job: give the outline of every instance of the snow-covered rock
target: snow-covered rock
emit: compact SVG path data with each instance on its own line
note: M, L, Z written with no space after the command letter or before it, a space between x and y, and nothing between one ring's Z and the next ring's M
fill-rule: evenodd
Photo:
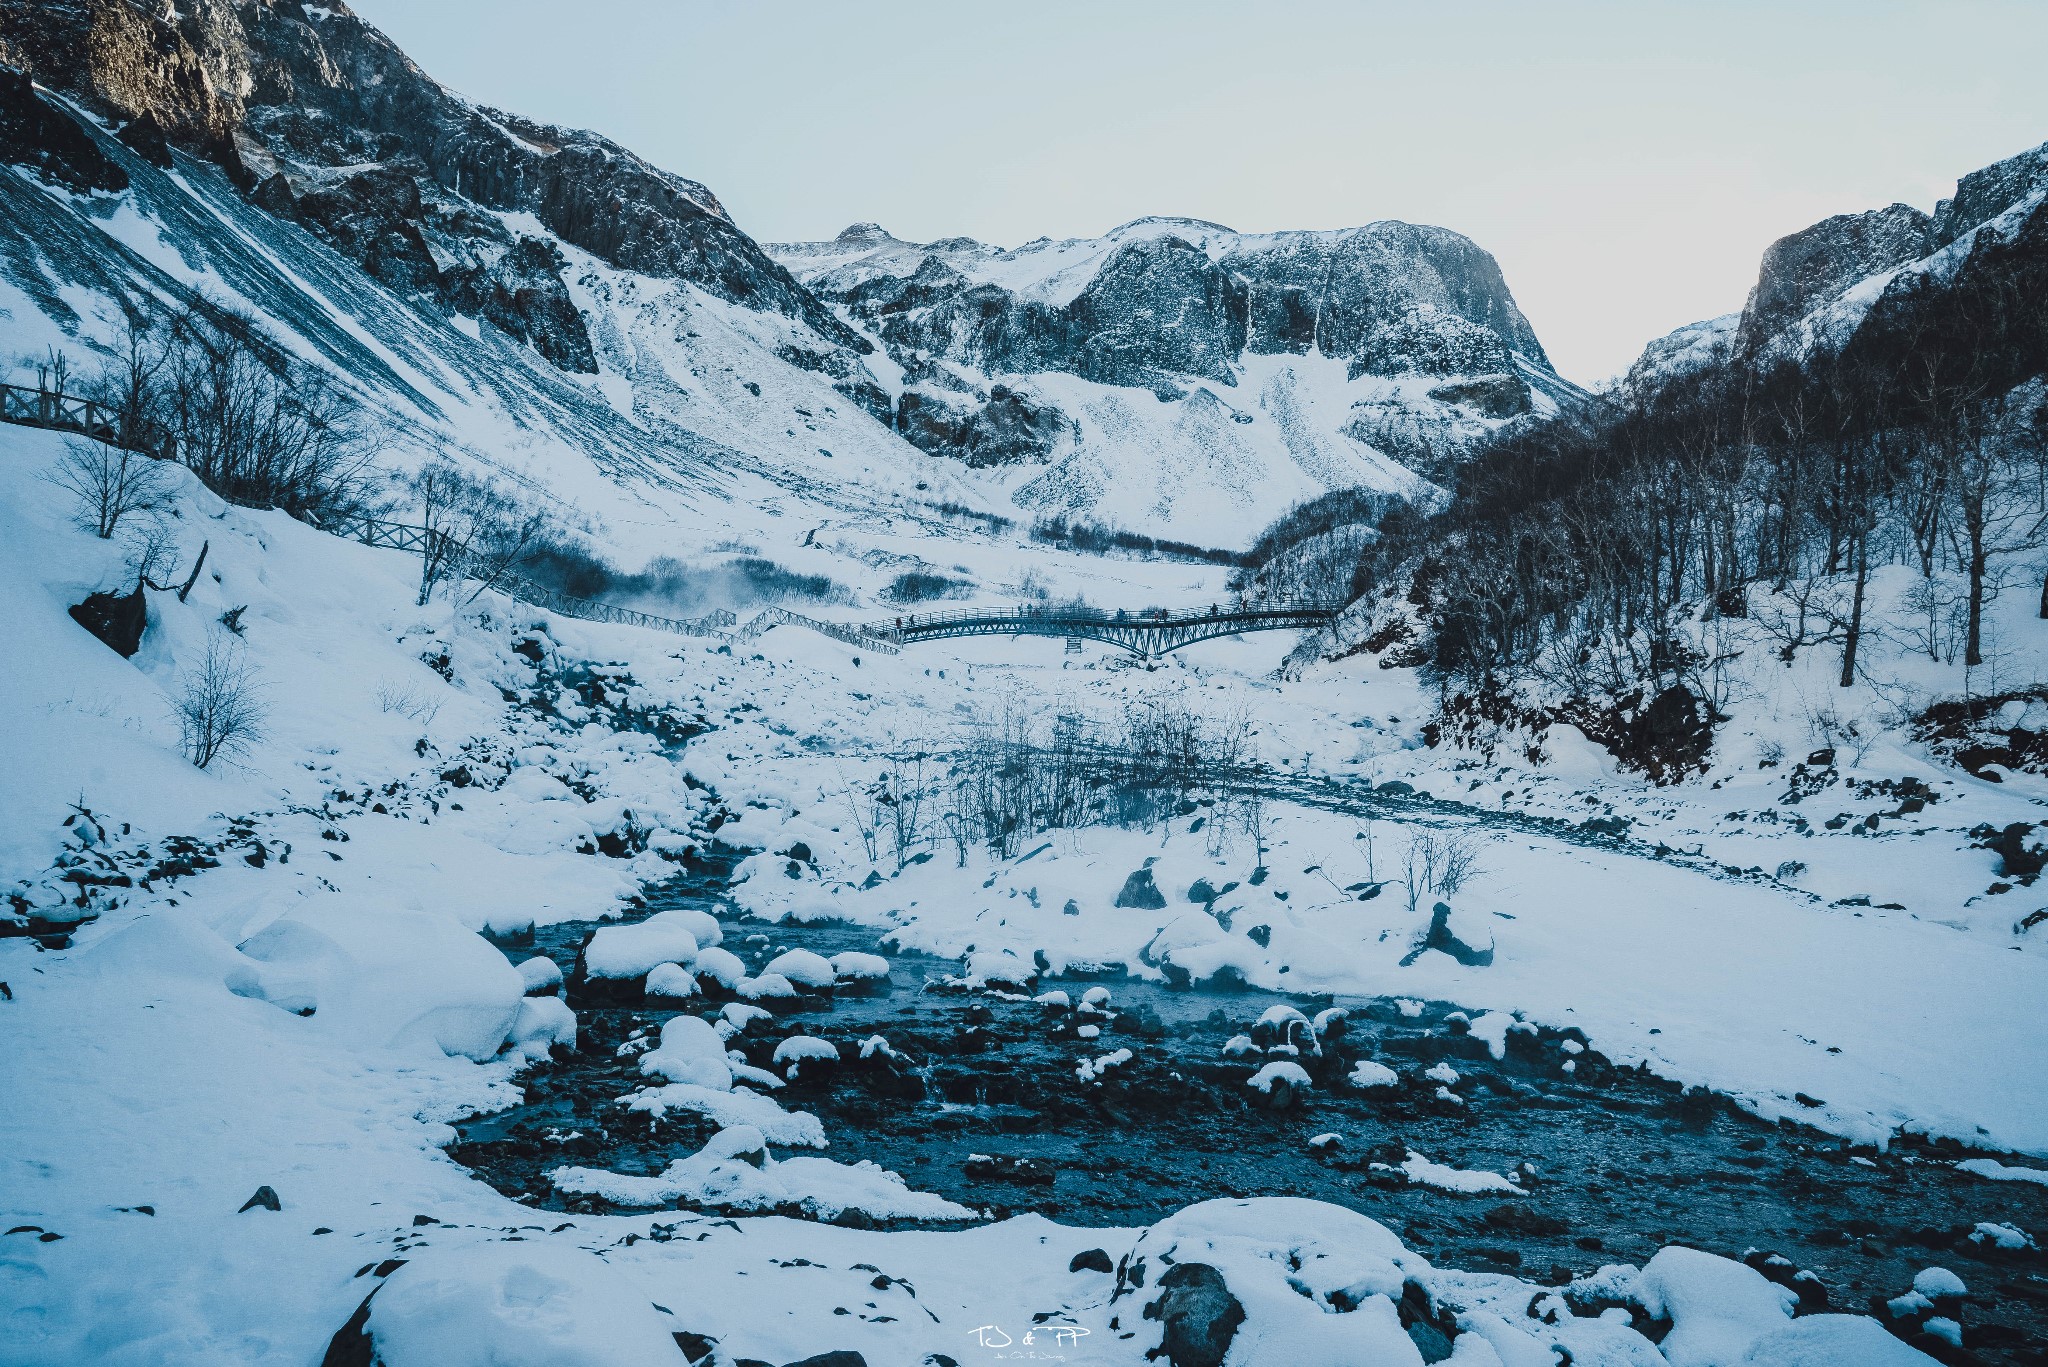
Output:
M421 1251L405 1260L365 1300L362 1324L338 1330L329 1361L375 1361L385 1367L677 1367L673 1325L628 1278L596 1256L575 1249L536 1242L483 1242Z
M660 1077L668 1081L721 1091L731 1088L732 1076L723 1040L709 1022L697 1016L683 1014L671 1018L662 1028L660 1046L641 1056L640 1065L643 1074Z
M787 950L770 960L764 968L761 976L779 976L798 987L819 990L831 988L838 979L833 964L823 956L812 951L798 948Z
M1653 1317L1672 1320L1672 1330L1658 1346L1673 1367L1721 1367L1742 1362L1761 1338L1784 1328L1798 1299L1795 1292L1766 1280L1760 1273L1738 1262L1693 1249L1671 1245L1659 1251L1643 1269L1634 1289L1639 1304Z
M695 964L699 949L693 917L679 910L669 910L628 925L599 927L581 952L581 963L589 979L641 979L658 964L671 963L687 968Z

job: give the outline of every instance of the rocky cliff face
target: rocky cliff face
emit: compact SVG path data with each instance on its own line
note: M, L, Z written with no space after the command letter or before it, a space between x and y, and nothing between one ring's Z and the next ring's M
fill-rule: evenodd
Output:
M1742 336L1745 342L1756 345L1859 281L1925 256L1933 247L1933 219L1919 210L1905 204L1896 204L1866 213L1835 216L1772 243L1763 256L1758 283L1752 292L1743 313Z
M619 268L689 282L722 299L797 320L829 344L858 352L869 347L737 228L707 188L657 169L606 139L471 105L446 91L339 0L316 8L282 0L194 0L146 9L128 0L0 0L0 58L115 120L143 120L227 167L267 208L302 222L386 283L498 324L568 370L593 370L591 343L543 243L514 237L488 210L529 213L557 238Z
M2048 212L2048 143L1963 176L1953 196L1940 202L1932 216L1904 203L1861 213L1834 216L1776 241L1764 253L1756 284L1741 313L1690 325L1650 343L1629 374L1630 385L1650 384L1667 375L1754 357L1795 356L1813 348L1847 346L1870 313L1930 280L1939 283L1972 266L1980 248L2005 247L2039 238Z
M1292 430L1293 450L1309 440L1299 389L1231 397L1253 374L1338 363L1353 411L1324 425L1347 443L1374 446L1370 433L1402 432L1403 456L1442 461L1490 424L1575 392L1558 378L1490 256L1467 239L1442 229L1384 222L1346 231L1247 235L1198 219L1143 219L1091 240L1039 240L1006 252L962 237L926 244L901 242L875 224L855 224L830 242L783 244L768 249L819 294L843 307L902 366L907 387L898 428L925 449L969 459L1053 463L1074 443L1090 441L1088 416L1060 406L1131 405L1129 398L1052 395L1057 375L1115 389L1148 391L1165 405L1209 395L1188 421L1256 425L1260 406ZM966 434L1002 430L1004 440L969 443ZM1106 420L1117 427L1152 417L1141 413Z

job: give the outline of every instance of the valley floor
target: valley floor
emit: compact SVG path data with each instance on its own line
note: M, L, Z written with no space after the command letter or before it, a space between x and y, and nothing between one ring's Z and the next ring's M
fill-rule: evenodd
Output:
M511 1105L560 1028L482 935L618 914L712 839L746 850L731 896L757 919L850 924L868 946L959 960L961 987L1081 994L1083 973L1205 980L1227 969L1255 989L1453 1004L1479 1033L1549 1040L1561 1072L1581 1049L1804 1127L1835 1162L1875 1162L1903 1134L1917 1163L1978 1157L1947 1260L1973 1292L1959 1335L1998 1313L1999 1287L2044 1275L2025 1221L2048 1169L2048 927L2016 935L2032 897L1969 832L2038 820L2047 789L2022 772L1987 783L1890 736L1821 761L1803 674L1738 706L1708 775L1660 790L1559 734L1544 765L1427 748L1419 738L1432 701L1411 674L1352 660L1278 681L1284 635L1191 647L1157 670L1043 640L944 642L888 657L785 629L743 646L559 619L495 596L413 607L413 562L181 489L173 531L186 565L205 541L208 566L188 600L152 593L150 633L131 663L76 628L65 608L122 577L121 549L75 530L47 473L62 439L0 428L0 756L0 882L34 908L86 886L101 914L66 937L0 939L0 1221L0 1363L314 1363L378 1285L370 1323L387 1367L444 1361L676 1363L675 1331L718 1341L719 1362L858 1350L870 1364L1041 1358L1135 1364L1196 1319L1161 1288L1162 1251L1219 1268L1243 1313L1230 1362L1358 1362L1555 1363L1842 1363L1924 1361L1870 1320L1789 1314L1792 1298L1752 1271L1677 1247L1623 1269L1586 1250L1569 1295L1502 1272L1440 1270L1356 1210L1282 1198L1200 1204L1141 1230L1072 1227L1035 1216L883 1232L773 1215L559 1214L504 1197L444 1153L462 1118ZM904 865L867 846L855 792L890 751L945 751L992 717L1118 712L1159 698L1252 717L1259 753L1282 777L1253 830L1198 809L1146 828L1049 832L1004 859L931 839ZM173 703L233 609L268 715L260 744L202 773L180 755ZM1025 563L1053 595L1184 603L1220 593L1218 570L1069 556L988 541L936 549L995 584ZM1484 967L1426 949L1433 895L1409 903L1402 870L1419 836L1469 841L1479 865L1453 900L1461 935L1493 946ZM829 1191L896 1192L869 1168L799 1169L773 1134L761 1174ZM843 564L887 565L917 533L881 523L829 530ZM1911 1314L1933 1348L1963 1304L1937 1277ZM2016 606L2004 629L2016 678L2048 642ZM1427 1156L1459 1180L1478 1166L1450 1148ZM1069 1063L1085 1072L1109 1051L1077 1036ZM1901 812L1901 779L1936 796Z

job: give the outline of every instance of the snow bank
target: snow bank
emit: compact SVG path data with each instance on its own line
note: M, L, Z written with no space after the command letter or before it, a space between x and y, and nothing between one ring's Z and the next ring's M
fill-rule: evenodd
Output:
M676 1367L679 1357L667 1319L613 1269L592 1254L551 1244L506 1242L422 1251L391 1274L370 1299L367 1329L381 1367Z
M1959 1162L1955 1165L1958 1170L1996 1181L2014 1181L2048 1185L2048 1170L2009 1165L1990 1159L1971 1159Z
M1933 1367L1937 1360L1899 1340L1872 1318L1839 1314L1810 1315L1762 1334L1739 1359L1732 1360L1736 1367Z
M293 917L281 918L243 942L245 963L228 974L230 990L312 1016L314 1027L322 1032L372 1047L431 1048L481 1061L493 1057L506 1042L525 998L525 980L497 949L447 916L429 912L356 907L346 916L323 916L318 926Z
M772 1159L761 1131L749 1125L723 1129L697 1153L673 1163L657 1177L638 1177L569 1166L549 1174L554 1186L565 1193L597 1195L621 1205L662 1205L678 1201L722 1210L747 1211L797 1209L818 1219L831 1220L851 1211L877 1219L946 1220L974 1218L977 1212L934 1195L911 1190L901 1177L866 1161L850 1165L823 1158Z
M1771 1358L1753 1358L1752 1351L1764 1336L1784 1329L1798 1300L1795 1292L1767 1281L1760 1273L1736 1261L1688 1248L1672 1246L1660 1250L1643 1269L1634 1289L1639 1304L1653 1317L1670 1319L1674 1327L1659 1346L1672 1367L1735 1367L1745 1361L1776 1362Z

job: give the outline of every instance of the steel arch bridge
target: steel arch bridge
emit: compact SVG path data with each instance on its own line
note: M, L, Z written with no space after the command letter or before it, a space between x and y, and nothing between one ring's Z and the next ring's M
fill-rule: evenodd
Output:
M1258 631L1315 629L1334 620L1337 609L1310 602L1233 602L1181 610L1149 609L1139 611L1030 605L1009 609L966 609L949 612L910 614L866 628L872 636L901 646L945 638L984 635L1032 635L1096 640L1151 660L1200 641Z

